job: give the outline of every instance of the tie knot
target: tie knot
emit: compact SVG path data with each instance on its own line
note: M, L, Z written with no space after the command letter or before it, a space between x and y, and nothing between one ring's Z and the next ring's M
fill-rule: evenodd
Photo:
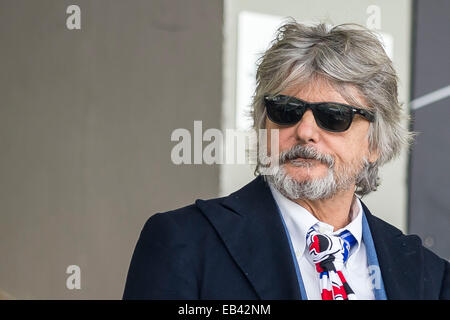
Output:
M315 265L318 272L342 270L349 256L350 249L357 241L350 231L346 230L337 235L327 234L321 233L316 230L314 226L309 229L306 237L309 253Z

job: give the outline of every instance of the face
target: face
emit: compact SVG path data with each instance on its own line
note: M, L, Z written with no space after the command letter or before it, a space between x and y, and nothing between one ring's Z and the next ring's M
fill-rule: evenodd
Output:
M368 131L370 122L359 115L355 115L349 129L343 132L330 132L319 127L314 118L312 111L308 109L298 123L290 126L279 126L266 117L266 127L268 131L268 141L270 141L270 129L279 129L279 154L288 153L294 154L294 158L288 156L286 161L280 160L281 176L275 179L290 179L292 183L296 183L298 188L312 188L311 183L315 183L314 188L329 189L335 189L327 192L315 190L309 197L315 198L328 197L335 193L337 188L354 188L356 176L360 173L363 167L364 161L374 162L377 158L376 152L369 152ZM332 86L325 82L319 81L312 86L304 87L300 89L284 91L280 94L296 97L309 102L334 102L349 104ZM354 96L360 97L355 89L350 88ZM360 98L361 105L365 106L364 100ZM267 143L268 149L270 154L270 143ZM320 157L324 160L316 160ZM298 154L295 150L300 150Z

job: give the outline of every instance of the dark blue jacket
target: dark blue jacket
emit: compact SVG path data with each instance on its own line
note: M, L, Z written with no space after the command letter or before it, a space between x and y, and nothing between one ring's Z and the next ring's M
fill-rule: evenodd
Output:
M134 252L127 277L123 299L301 299L299 287L286 233L270 190L262 177L258 177L246 186L227 197L209 200L198 200L192 205L169 212L154 214L146 223L142 231ZM400 230L372 215L367 207L363 204L375 246L388 299L450 299L450 264L422 246L419 237L412 235L404 235Z

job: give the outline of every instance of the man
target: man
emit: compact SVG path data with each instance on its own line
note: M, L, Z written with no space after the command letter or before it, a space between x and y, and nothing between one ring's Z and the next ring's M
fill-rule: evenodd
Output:
M403 235L400 230L375 217L358 197L376 190L378 184L378 167L397 156L402 146L407 146L413 136L400 125L401 111L397 98L397 78L391 62L376 37L368 30L355 25L342 25L330 28L323 24L308 27L290 20L279 29L275 40L261 59L257 72L257 86L253 102L253 116L255 129L272 129L278 132L279 151L267 148L269 162L259 163L255 172L265 172L246 186L227 197L209 200L197 200L193 205L170 212L153 215L143 228L131 262L124 293L124 299L411 299L450 299L450 264L422 246L419 237Z

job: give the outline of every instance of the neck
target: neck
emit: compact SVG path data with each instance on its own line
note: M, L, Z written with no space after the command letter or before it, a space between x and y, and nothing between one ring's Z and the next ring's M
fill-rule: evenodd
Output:
M338 230L348 225L351 221L350 212L354 197L354 188L349 188L348 190L344 190L339 192L331 198L327 199L312 200L302 199L292 200L307 210L320 221L328 224L334 227L334 231Z

